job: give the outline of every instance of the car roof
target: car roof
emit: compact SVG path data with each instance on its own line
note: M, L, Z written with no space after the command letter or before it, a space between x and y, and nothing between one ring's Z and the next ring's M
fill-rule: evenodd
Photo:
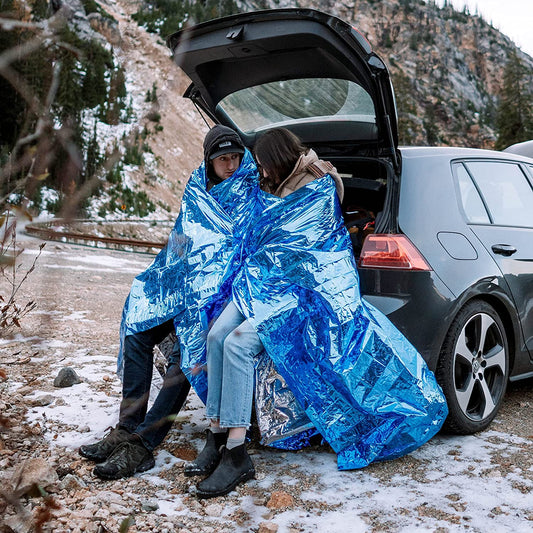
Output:
M533 159L533 140L528 140L530 141L526 141L514 144L504 149L504 152L506 152L525 156Z
M484 158L504 160L513 160L530 164L533 164L533 159L513 153L491 150L475 148L455 147L408 147L402 146L400 150L403 159L427 157L445 157L450 159L467 157L470 158Z

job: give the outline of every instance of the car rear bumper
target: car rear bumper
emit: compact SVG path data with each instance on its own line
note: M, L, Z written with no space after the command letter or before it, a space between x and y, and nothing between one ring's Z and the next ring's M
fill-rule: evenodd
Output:
M359 268L361 293L365 300L373 305L387 316L391 321L405 336L421 354L431 370L435 370L443 341L453 318L453 310L455 297L433 271L428 272Z

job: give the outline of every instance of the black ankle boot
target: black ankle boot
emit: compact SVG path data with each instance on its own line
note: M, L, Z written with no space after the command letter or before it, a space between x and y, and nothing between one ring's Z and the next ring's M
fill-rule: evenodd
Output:
M195 461L187 464L184 469L184 473L186 476L209 475L214 471L218 464L221 457L220 451L219 450L221 446L226 444L227 438L227 431L220 433L214 433L208 429L206 443L203 449L197 457Z
M197 491L198 498L210 498L218 496L223 496L231 491L239 484L255 477L255 469L246 449L246 445L244 444L229 450L224 446L221 451L221 458L219 463L213 473L209 477L198 484Z

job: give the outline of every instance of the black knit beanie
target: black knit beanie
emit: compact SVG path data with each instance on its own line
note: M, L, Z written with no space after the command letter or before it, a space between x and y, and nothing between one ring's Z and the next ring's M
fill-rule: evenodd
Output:
M204 151L204 158L207 164L211 160L221 155L228 153L238 153L243 154L245 150L242 141L239 136L235 131L228 127L220 125L215 125L206 135L203 145Z

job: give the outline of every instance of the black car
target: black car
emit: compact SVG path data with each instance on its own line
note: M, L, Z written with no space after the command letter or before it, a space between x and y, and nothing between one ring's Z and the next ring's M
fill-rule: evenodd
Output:
M240 14L207 22L169 36L168 42L176 61L193 82L184 94L214 121L228 125L238 131L246 145L252 148L257 137L269 128L286 127L338 168L346 186L342 208L358 260L362 296L386 314L421 353L443 388L449 405L448 430L469 434L487 427L500 407L508 381L533 376L533 159L509 153L459 148L399 148L395 102L388 69L361 34L340 19L311 9L283 9Z

